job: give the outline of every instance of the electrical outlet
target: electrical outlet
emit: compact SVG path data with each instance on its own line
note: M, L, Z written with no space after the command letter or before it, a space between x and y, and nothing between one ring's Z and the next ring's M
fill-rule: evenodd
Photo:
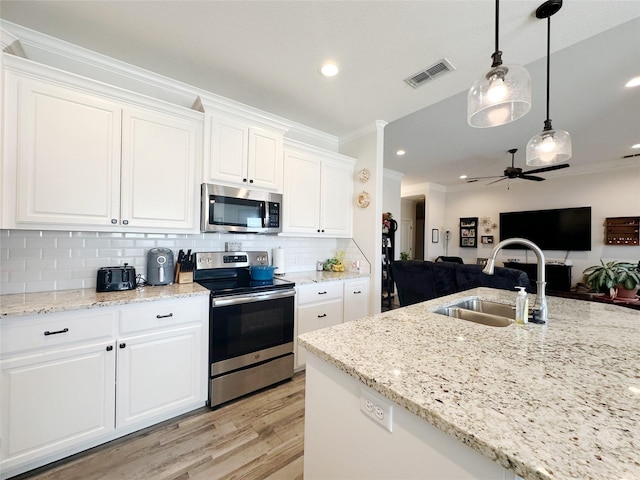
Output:
M225 242L225 251L230 252L234 252L241 251L242 249L242 243L240 242L234 241L236 242Z
M392 432L392 417L393 407L391 403L377 395L367 390L361 388L360 393L360 410L368 417L385 428L390 432Z

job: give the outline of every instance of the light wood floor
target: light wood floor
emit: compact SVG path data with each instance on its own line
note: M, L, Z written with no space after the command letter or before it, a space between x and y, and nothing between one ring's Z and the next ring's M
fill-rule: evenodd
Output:
M217 479L253 479L286 480L303 479L304 372L303 372L295 375L291 381L228 404L216 410L204 408L191 415L172 420L75 456L71 459L20 477L41 480L152 479L156 480Z

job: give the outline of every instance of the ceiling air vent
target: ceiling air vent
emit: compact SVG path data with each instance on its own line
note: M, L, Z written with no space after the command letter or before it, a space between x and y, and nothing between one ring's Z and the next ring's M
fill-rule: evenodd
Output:
M414 88L421 86L428 81L433 79L446 73L455 70L451 63L445 58L436 63L405 79L405 82Z

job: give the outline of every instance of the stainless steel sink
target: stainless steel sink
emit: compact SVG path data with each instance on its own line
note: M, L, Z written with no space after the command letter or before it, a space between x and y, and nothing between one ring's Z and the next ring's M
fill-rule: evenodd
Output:
M489 326L504 327L512 324L515 319L515 309L511 306L493 302L477 299L470 299L458 303L435 311L435 313L441 314Z
M473 298L475 299L470 299L451 306L453 307L457 307L462 309L485 313L509 318L515 321L515 307L499 303Z

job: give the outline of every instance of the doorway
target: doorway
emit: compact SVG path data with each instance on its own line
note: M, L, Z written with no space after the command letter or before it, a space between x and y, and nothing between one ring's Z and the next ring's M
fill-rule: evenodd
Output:
M426 198L423 194L418 196L402 197L402 215L400 227L401 231L401 252L408 252L410 259L424 260L424 240L425 218L425 202Z

